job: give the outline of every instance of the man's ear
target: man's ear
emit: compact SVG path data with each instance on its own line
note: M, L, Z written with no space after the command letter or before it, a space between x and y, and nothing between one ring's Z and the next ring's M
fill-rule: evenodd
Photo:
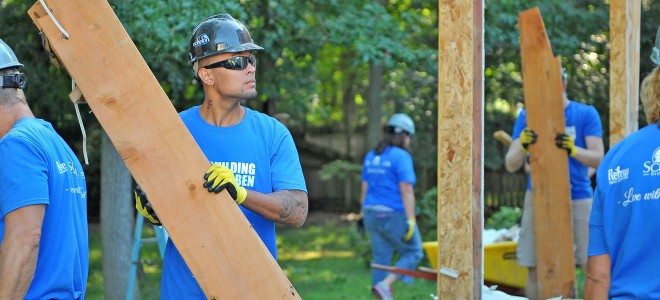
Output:
M197 74L199 78L203 83L207 85L212 86L214 85L214 80L210 70L204 68L200 68L197 73Z

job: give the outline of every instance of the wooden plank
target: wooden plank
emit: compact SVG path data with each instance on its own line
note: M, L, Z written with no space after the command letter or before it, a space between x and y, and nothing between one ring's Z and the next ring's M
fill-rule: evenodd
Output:
M29 15L49 40L51 48L77 84L84 97L115 146L136 180L149 196L154 207L177 247L209 299L300 299L298 294L232 199L225 192L221 195L210 194L202 186L203 174L210 164L179 117L176 111L108 3L103 0L61 0L47 2L59 24L71 35L66 39L38 2L28 11Z
M447 299L481 299L481 271L482 251L481 242L482 220L482 205L481 196L482 140L483 62L483 22L481 1L469 1L459 2L447 0L439 0L439 29L438 120L438 230L439 254L438 260L441 275L438 276L438 294ZM457 272L457 276L445 275L453 273Z
M494 137L505 146L507 147L510 146L511 142L512 142L512 138L506 131L502 130L497 130L499 131L494 132Z
M484 218L483 211L483 186L484 146L483 142L484 112L483 108L484 98L484 51L483 47L484 43L484 12L482 0L473 0L472 12L473 16L472 41L473 39L472 52L472 76L473 80L472 95L473 106L472 119L472 158L473 156L472 169L472 245L473 281L472 288L473 300L480 300L482 295L483 269L483 240L482 236L484 224L483 223Z
M573 252L571 205L569 182L568 159L566 151L555 147L554 140L556 134L565 131L564 110L562 99L561 63L558 57L554 57L539 9L534 7L519 14L519 22L525 103L527 112L527 125L536 131L539 137L535 145L530 147L530 156L536 245L538 284L540 300L560 296L575 298L575 266Z
M414 270L399 268L397 267L372 263L370 268L383 270L402 275L405 275L432 281L436 281L438 272L436 270L425 268L420 268L420 270Z
M609 134L611 147L628 135L638 129L639 91L639 62L640 38L641 0L629 0L625 1L610 1L610 40L611 44L610 53L610 125Z

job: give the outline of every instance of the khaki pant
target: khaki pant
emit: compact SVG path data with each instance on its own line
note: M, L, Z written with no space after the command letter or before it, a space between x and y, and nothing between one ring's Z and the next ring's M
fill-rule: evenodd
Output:
M587 252L589 237L589 220L592 204L592 198L572 200L572 214L575 260L576 265L586 266L587 258ZM519 265L527 267L536 267L536 255L534 225L532 199L532 192L528 190L525 194L524 206L519 237L517 244L517 256Z

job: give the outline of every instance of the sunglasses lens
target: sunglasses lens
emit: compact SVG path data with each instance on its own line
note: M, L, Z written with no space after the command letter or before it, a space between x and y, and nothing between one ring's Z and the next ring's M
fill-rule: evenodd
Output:
M229 59L212 64L203 68L211 69L220 67L232 70L243 70L247 68L248 64L252 64L256 69L256 59L254 55L248 56L237 56L229 58Z
M224 67L227 69L236 70L240 70L245 69L243 59L242 61L242 57L233 57L225 61L226 63Z

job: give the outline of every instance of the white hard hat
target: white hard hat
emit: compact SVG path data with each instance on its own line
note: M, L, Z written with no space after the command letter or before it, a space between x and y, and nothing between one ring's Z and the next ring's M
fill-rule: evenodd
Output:
M404 131L412 135L416 134L415 133L415 126L413 122L412 118L405 114L401 113L397 113L392 116L387 123L387 126L396 128L395 129L395 133L397 129Z

